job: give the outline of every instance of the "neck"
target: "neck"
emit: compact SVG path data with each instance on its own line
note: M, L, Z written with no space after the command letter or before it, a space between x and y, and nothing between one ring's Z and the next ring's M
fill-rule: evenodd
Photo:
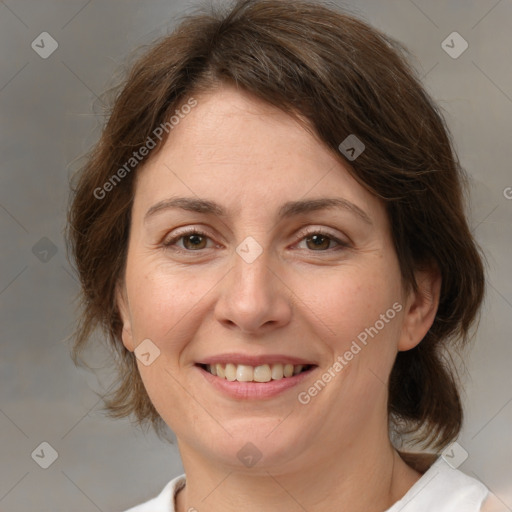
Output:
M178 494L176 502L177 512L207 508L211 512L228 512L241 510L245 512L295 510L307 510L313 512L325 512L335 510L349 510L353 512L384 512L400 499L422 475L407 465L393 448L386 436L385 443L380 438L366 444L350 443L337 453L330 449L328 460L319 458L292 462L285 472L282 468L259 468L255 466L249 470L220 466L180 447L187 480L185 488ZM307 453L316 453L314 449Z

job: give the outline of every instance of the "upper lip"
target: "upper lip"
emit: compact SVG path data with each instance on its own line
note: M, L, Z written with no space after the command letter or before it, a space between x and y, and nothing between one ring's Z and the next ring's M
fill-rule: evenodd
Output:
M301 358L280 354L269 354L256 356L238 353L228 353L224 354L220 354L205 358L196 363L199 364L225 364L229 363L236 364L242 364L252 366L258 366L266 364L278 364L276 363L299 365L316 365L312 362Z

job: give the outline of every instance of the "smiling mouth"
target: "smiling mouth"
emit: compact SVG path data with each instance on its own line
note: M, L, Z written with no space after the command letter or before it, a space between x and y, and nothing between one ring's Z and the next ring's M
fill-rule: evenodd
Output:
M267 383L266 382L286 379L311 370L317 366L310 364L306 365L299 365L275 363L276 364L266 364L255 366L228 363L224 364L216 363L218 364L195 364L210 374L222 379L230 381Z

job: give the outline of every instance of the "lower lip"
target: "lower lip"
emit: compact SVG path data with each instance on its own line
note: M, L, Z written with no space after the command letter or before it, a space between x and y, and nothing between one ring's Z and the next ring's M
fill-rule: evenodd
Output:
M221 392L233 398L242 399L264 399L273 397L299 384L306 379L317 367L315 366L306 371L299 374L277 380L273 380L264 383L254 382L249 382L229 381L225 378L221 378L210 373L201 367L197 365L195 366L208 382Z

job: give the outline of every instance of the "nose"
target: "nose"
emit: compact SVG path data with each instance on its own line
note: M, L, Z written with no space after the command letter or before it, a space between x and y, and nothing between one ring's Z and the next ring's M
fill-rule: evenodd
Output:
M271 266L269 251L265 251L250 263L246 261L235 252L233 256L233 267L221 284L220 293L215 309L216 319L230 329L238 329L245 334L261 334L270 330L282 327L289 323L291 318L293 293L280 275L278 265Z

